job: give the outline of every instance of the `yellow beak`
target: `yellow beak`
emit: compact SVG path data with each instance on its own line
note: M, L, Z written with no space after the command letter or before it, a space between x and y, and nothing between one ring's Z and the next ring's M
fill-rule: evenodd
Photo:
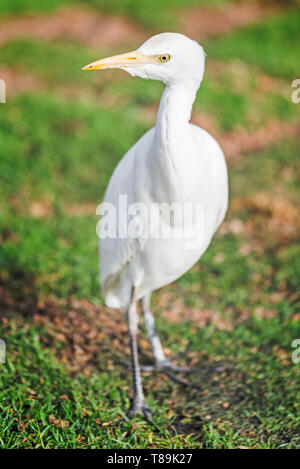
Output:
M127 53L106 58L93 62L89 64L82 68L82 70L100 70L116 68L124 68L141 64L153 63L153 58L145 55L138 51L133 51Z

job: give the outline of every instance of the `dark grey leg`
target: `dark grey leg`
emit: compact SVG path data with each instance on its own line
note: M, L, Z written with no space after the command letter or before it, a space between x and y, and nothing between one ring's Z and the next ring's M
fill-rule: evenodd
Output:
M137 290L135 286L132 290L131 302L127 312L127 317L128 327L130 342L131 356L133 379L133 386L134 394L132 406L130 410L129 415L131 417L135 414L139 414L149 421L151 421L151 410L146 406L141 380L140 369L138 357L137 339L138 327L138 320L137 303L136 296Z

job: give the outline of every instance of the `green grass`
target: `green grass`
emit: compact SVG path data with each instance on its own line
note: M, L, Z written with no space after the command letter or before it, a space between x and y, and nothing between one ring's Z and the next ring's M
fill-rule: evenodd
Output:
M298 194L297 170L298 160L298 144L297 140L288 140L280 143L281 144L271 146L263 151L248 158L242 163L238 167L231 175L232 183L232 190L236 197L249 195L252 191L252 185L249 185L249 180L254 181L260 191L266 191L270 192L275 191L279 188L292 200L296 203ZM276 180L276 186L273 184ZM281 175L280 179L277 175Z
M35 219L12 215L0 221L0 233L8 236L2 244L1 251L0 269L8 278L6 288L13 296L16 292L16 300L21 301L29 284L33 294L48 295L54 294L58 297L78 296L95 299L99 303L99 290L96 226L97 220L96 216L83 216L79 217L59 216L45 220Z
M47 448L96 447L106 448L163 447L235 448L239 446L266 448L299 448L299 413L297 405L300 390L297 378L298 365L291 363L291 342L300 335L300 323L292 319L297 315L297 304L288 300L299 281L296 242L291 239L289 245L283 245L264 230L239 234L229 233L215 239L199 264L178 281L175 290L171 287L169 292L184 299L183 308L218 311L220 320L236 326L227 330L219 330L218 321L199 328L187 319L177 325L164 320L163 309L158 307L158 326L166 347L176 353L188 340L202 370L201 375L194 378L201 385L201 391L185 391L162 380L159 390L153 390L154 378L145 378L148 403L158 411L150 428L142 421L128 422L124 413L129 404L130 382L126 372L116 364L112 370L104 365L110 356L99 349L99 365L89 377L77 374L71 378L66 368L60 364L55 356L58 345L50 346L46 339L49 328L36 325L24 298L71 297L87 298L98 304L97 241L95 234L96 217L67 215L65 211L71 202L97 203L113 168L124 150L109 132L115 125L120 138L122 115L108 110L103 111L106 118L97 122L99 110L79 103L66 106L64 101L46 95L38 96L24 95L8 103L2 125L2 171L7 177L3 178L2 193L9 206L2 206L1 229L2 244L0 265L2 280L14 306L24 301L26 314L2 312L10 321L3 324L1 335L7 342L8 363L1 366L2 447L43 447ZM274 181L280 172L289 175L281 181L280 190L291 203L295 200L296 181L292 179L297 163L297 142L289 141L250 156L242 164L231 168L232 201L260 191L272 192ZM51 199L54 209L52 217L37 219L26 213L31 200ZM142 130L136 122L122 138L124 147L131 144ZM242 247L255 239L264 244L264 251L243 254ZM220 374L211 370L219 364L232 365L230 370ZM240 216L245 222L254 216L246 206ZM282 289L284 293L274 302L272 295ZM12 134L23 138L12 140ZM105 142L110 146L100 151ZM239 216L233 210L231 218ZM38 118L42 109L43 119Z
M191 324L167 325L160 321L162 337L168 337L168 345L176 351L175 344L188 338L194 351L200 354L201 371L200 380L201 391L185 391L165 381L153 392L154 378L144 379L148 403L155 409L154 424L150 426L138 419L130 423L124 413L129 405L128 396L130 392L128 374L119 367L86 377L79 374L71 379L44 344L47 330L15 318L10 317L10 324L2 329L8 348L8 363L1 366L1 447L36 448L142 448L146 447L173 448L235 448L242 446L261 448L299 448L299 398L298 365L293 365L290 360L291 337L299 337L299 323L290 323L287 317L268 320L249 319L231 331L219 331L213 325L197 330ZM222 373L213 372L211 368L221 364L231 364L233 369ZM99 364L107 359L99 351Z
M0 224L2 233L16 233L17 241L8 236L2 247L2 254L0 264L3 269L8 268L13 278L20 272L28 270L34 277L42 276L38 283L44 293L54 292L57 296L75 294L84 297L98 296L97 238L95 232L97 216L76 217L66 214L70 205L90 203L96 212L97 205L102 199L107 182L119 159L145 130L140 124L133 119L126 123L123 117L116 110L101 112L100 108L66 102L46 95L42 96L24 95L8 103L0 117L3 125L0 137L0 151L2 156L0 166L2 176L1 193ZM40 200L51 205L55 216L54 220L29 219L21 215L29 211L32 203ZM12 213L10 201L14 200L17 213ZM69 277L67 285L62 279ZM42 111L43 119L39 118Z
M0 15L4 17L11 15L14 15L22 13L43 12L48 12L62 5L71 3L71 0L44 0L42 3L38 0L32 0L28 1L20 0L2 0L0 7Z
M96 202L101 200L108 180L117 162L129 147L142 135L146 128L133 118L127 120L117 109L105 110L90 104L71 102L47 95L31 95L21 96L7 103L0 116L2 131L0 136L1 160L1 171L3 175L3 183L0 189L3 197L10 197L16 194L32 199L44 196L59 206L63 203L75 203L83 200ZM40 118L42 112L43 119Z
M50 43L34 40L11 40L4 44L1 49L1 65L14 66L20 70L24 70L30 71L44 80L49 84L54 83L66 84L75 83L79 84L88 83L93 79L92 74L84 73L81 69L83 66L101 56L101 51L89 51L82 47L70 42L58 43Z
M147 0L118 0L111 2L108 0L89 0L89 4L94 7L112 14L116 13L126 15L145 27L157 29L162 28L176 28L178 25L178 18L180 14L180 10L187 9L191 7L206 5L214 6L220 4L228 3L228 0L214 0L210 1L206 0L164 0L163 2L159 0L154 0L150 2Z
M159 0L154 0L150 2L146 0L116 0L113 2L106 0L45 0L42 2L35 0L28 2L21 0L2 0L0 8L0 16L6 16L24 13L36 13L52 11L56 9L60 6L72 5L76 6L81 4L114 15L122 15L130 17L142 26L149 28L173 28L178 26L178 17L180 10L201 5L208 5L212 6L229 2L229 0L164 0L163 2Z
M298 41L299 35L300 9L298 8L271 19L267 19L254 26L249 26L233 32L223 37L218 38L207 43L206 48L209 57L225 60L232 58L238 58L245 61L249 64L257 66L267 73L276 76L285 78L291 81L298 76L300 63L299 54L295 53L295 45Z
M2 448L115 448L122 444L126 448L135 448L139 441L143 440L141 447L146 447L151 435L158 445L166 439L175 447L180 439L165 426L164 430L155 429L150 432L146 425L142 423L133 429L122 409L124 398L127 402L128 382L117 372L114 381L109 373L96 374L87 379L80 375L75 379L70 378L52 354L44 350L40 337L46 332L33 326L28 330L25 326L21 327L12 320L10 327L13 331L9 339L9 354L11 358L3 368L0 376L1 386L1 417L0 443ZM157 421L157 425L166 421L162 408ZM110 421L122 418L123 422L113 428ZM51 415L59 420L56 425L51 422ZM25 423L25 429L19 431ZM68 426L62 427L66 421Z
M47 43L34 40L15 40L2 45L0 62L7 66L15 67L20 73L29 71L40 79L51 89L56 92L58 87L61 94L65 92L64 87L69 86L72 91L72 99L83 100L90 103L96 100L100 105L110 99L126 112L134 114L140 112L141 106L151 106L159 101L163 87L161 83L129 77L125 72L117 71L87 73L82 71L81 67L98 57L105 56L118 51L93 51L70 42ZM223 68L217 73L210 69L210 64L208 59L207 71L196 100L195 109L200 111L205 110L214 117L218 128L224 131L233 130L237 127L256 127L263 124L269 118L277 118L281 120L294 119L297 115L297 107L291 101L289 84L283 82L278 89L265 91L261 91L258 79L260 72L250 67L245 69L242 77L238 79L236 75L241 65L233 63L231 68Z

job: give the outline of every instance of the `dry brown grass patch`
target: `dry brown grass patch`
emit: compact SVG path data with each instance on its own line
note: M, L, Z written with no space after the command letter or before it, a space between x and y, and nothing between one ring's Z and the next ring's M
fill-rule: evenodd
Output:
M120 16L110 16L96 11L87 7L76 5L78 6L64 7L50 14L29 14L22 16L5 20L0 23L0 44L16 38L32 37L44 40L50 40L66 38L88 45L98 47L110 47L119 44L139 42L145 38L145 34L133 21L128 18Z
M211 7L198 7L187 10L182 16L181 24L184 33L200 41L202 41L208 38L222 35L236 29L258 21L266 15L275 14L279 9L274 5L264 5L253 1L245 0L241 2L233 2L228 4Z

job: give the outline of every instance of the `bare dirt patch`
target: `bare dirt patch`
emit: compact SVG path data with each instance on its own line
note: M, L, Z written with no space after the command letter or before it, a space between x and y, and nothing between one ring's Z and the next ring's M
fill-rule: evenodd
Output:
M292 202L282 195L278 190L274 190L274 193L262 192L255 193L245 198L238 198L234 200L231 205L232 211L238 213L245 209L253 214L244 224L244 230L249 234L255 242L261 245L262 252L268 246L278 245L283 246L298 239L300 226L298 211L298 207ZM245 255L249 254L248 249L245 247Z
M40 200L32 201L29 205L28 209L31 216L35 217L36 218L45 218L49 217L53 215L53 208L50 201L45 199L44 200Z
M119 16L111 16L100 13L83 6L72 7L62 8L52 14L42 15L28 15L6 20L0 23L0 44L16 38L32 37L45 40L50 40L66 38L97 47L108 47L123 43L130 43L136 41L140 41L147 36L131 19Z
M68 205L65 209L65 212L69 215L75 216L94 215L96 214L96 211L97 205L93 203L87 202L84 203Z
M7 89L7 95L19 93L26 91L37 90L41 90L45 89L44 83L37 77L27 72L21 71L17 69L13 68L4 67L0 67L0 77L5 81Z
M175 323L179 323L183 320L190 321L197 327L202 328L210 324L214 324L218 330L232 330L233 324L230 317L226 317L217 311L194 308L187 307L182 299L177 294L167 290L163 290L159 293L156 306L162 309L162 317L169 322Z
M218 133L217 130L217 125L216 118L207 112L201 111L195 111L192 113L192 117L191 122L196 125L215 135Z
M233 58L225 61L209 59L206 63L206 80L214 79L219 86L223 86L224 79L230 77L232 89L242 93L249 93L249 81L252 81L255 77L255 87L252 92L263 94L263 93L270 92L286 96L290 94L290 83L283 79L273 77L262 72L259 68L249 64L243 60L237 58Z
M67 300L59 300L52 298L39 302L39 308L32 321L46 327L48 344L52 347L57 357L73 372L81 372L88 375L96 369L102 370L112 369L117 362L124 358L124 351L128 352L129 357L126 322L124 316L118 312L92 303L86 300L79 300L71 298Z
M15 272L12 280L8 279L6 274L0 272L0 323L9 329L10 325L16 321L15 327L33 324L43 326L45 331L40 338L45 346L50 349L62 363L66 365L71 373L80 372L89 376L94 370L111 370L129 360L130 355L126 321L124 314L101 305L97 305L85 299L70 298L66 299L58 299L54 297L40 298L36 292L35 278L29 278L25 272ZM217 328L229 330L232 326L229 320L222 318L220 314L210 311L201 311L187 308L179 299L162 292L157 306L166 308L163 314L164 319L179 323L182 319L183 311L186 320L194 321L196 327L203 327L208 324L215 323ZM139 333L139 345L143 356L142 361L147 357L148 363L151 356L150 346L145 334ZM171 354L171 350L165 349L167 355ZM182 340L182 345L186 347L186 341ZM14 290L18 288L18 293Z
M222 35L236 29L258 21L267 14L274 14L279 10L277 6L265 4L261 4L247 0L242 2L233 2L229 4L211 7L198 7L190 9L183 13L181 23L183 32L189 36L201 41L208 38Z
M218 139L224 151L227 158L233 158L243 154L260 150L273 143L282 139L295 137L299 135L300 127L299 122L284 122L274 119L270 119L265 125L252 132L245 129L241 129L219 135Z
M88 376L97 371L110 371L130 363L130 350L125 315L119 312L83 299L70 298L66 299L58 299L54 297L43 299L35 297L34 305L29 294L24 294L21 308L9 294L4 294L5 278L0 279L0 322L6 334L10 335L10 327L14 328L29 327L33 324L43 327L44 331L39 337L45 347L51 350L58 360L65 365L71 375L78 373ZM195 321L195 327L204 327L208 324L215 323L217 328L227 330L232 328L231 322L221 318L220 314L209 311L202 311L190 310L178 301L173 310L167 308L162 318L179 324L183 313L186 320ZM148 339L145 334L140 333L138 339L140 349L141 361L150 363L152 355ZM193 366L197 364L199 357L196 352L188 351L189 363ZM188 345L187 340L182 339L182 349ZM171 349L165 348L166 356L172 355ZM162 379L161 383L156 383L157 388L166 380Z
M119 312L93 303L83 299L79 300L72 298L66 299L59 299L52 297L44 299L39 298L36 291L35 280L24 272L15 272L12 280L8 279L5 273L0 272L0 323L8 329L14 320L20 325L35 324L45 326L45 333L41 338L45 346L49 347L61 362L65 364L72 373L81 372L88 375L96 369L105 370L113 368L120 360L124 360L124 351L129 355L126 320L124 316ZM20 291L15 292L20 287Z

